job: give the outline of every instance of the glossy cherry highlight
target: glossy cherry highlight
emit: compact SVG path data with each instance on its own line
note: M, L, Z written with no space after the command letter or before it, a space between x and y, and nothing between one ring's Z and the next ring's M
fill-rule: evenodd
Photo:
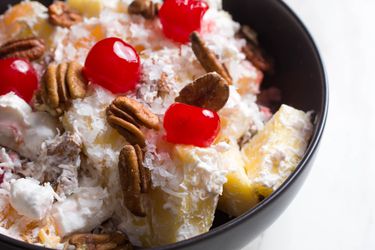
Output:
M0 95L6 94L12 91L16 93L19 97L23 98L26 102L30 102L33 96L34 91L38 88L38 80L37 75L33 67L29 61L24 59L9 58L0 60Z
M87 56L83 70L84 76L93 83L100 85L114 93L123 93L134 89L139 79L140 71L140 59L136 51L133 47L122 40L121 39L112 37L104 39L95 44Z
M204 15L208 9L208 5L205 1L201 0L165 0L159 12L159 16L165 36L177 42L186 43L189 39L189 35L194 31L199 31L201 27L201 22Z
M208 147L213 143L220 130L220 118L216 112L201 108L181 103L173 103L168 109L165 114L163 123L166 133L166 140L171 143L192 145L202 147Z

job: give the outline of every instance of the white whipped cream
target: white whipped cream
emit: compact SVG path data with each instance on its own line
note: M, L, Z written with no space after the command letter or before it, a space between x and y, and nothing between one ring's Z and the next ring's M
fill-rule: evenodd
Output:
M45 217L51 208L54 200L54 192L51 186L47 184L43 186L38 184L40 183L34 179L28 178L21 178L11 183L10 198L10 203L15 210L20 214L32 219L39 220Z
M222 127L220 132L221 136L227 138L231 138L234 142L247 132L252 128L255 130L259 130L263 128L260 111L255 102L255 96L250 95L246 96L246 99L241 97L234 86L231 84L229 99L225 105L219 112L220 117L222 121Z
M111 207L103 201L109 197L107 191L100 187L82 187L75 193L65 200L54 204L52 210L52 215L58 228L59 236L65 236L77 232L88 232L110 217L112 209Z
M33 112L30 106L22 99L12 92L0 97L0 145L13 149L23 156L33 160L37 158L41 149L41 144L46 140L55 137L57 133L57 125L56 120L46 113L44 112Z

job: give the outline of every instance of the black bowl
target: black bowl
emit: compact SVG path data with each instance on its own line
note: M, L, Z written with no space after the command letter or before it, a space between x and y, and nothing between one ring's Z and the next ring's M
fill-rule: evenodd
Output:
M305 155L295 171L284 183L279 189L253 209L238 217L231 220L223 214L217 213L215 221L215 227L207 233L195 237L184 241L158 248L153 250L188 249L192 250L223 249L233 250L242 248L272 224L290 203L303 183L313 163L323 131L328 110L328 87L321 59L312 38L303 24L284 2L276 0L224 0L224 8L232 14L235 20L243 24L248 24L258 32L261 44L276 60L276 74L266 77L266 85L274 85L282 89L283 95L283 102L296 108L307 111L312 110L316 112L314 133ZM42 250L43 248L27 244L2 235L0 235L0 249L18 250L23 249L29 249ZM20 1L11 0L7 1L3 0L0 5L0 11L4 11L9 4L13 4ZM51 1L40 1L46 3Z

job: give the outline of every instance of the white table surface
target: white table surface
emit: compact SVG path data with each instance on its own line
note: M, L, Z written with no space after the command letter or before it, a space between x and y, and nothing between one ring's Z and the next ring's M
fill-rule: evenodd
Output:
M265 232L243 250L375 250L375 244L375 62L375 0L285 0L292 7L310 30L322 54L328 75L330 88L330 106L327 125L318 156L305 184L293 202L282 216Z

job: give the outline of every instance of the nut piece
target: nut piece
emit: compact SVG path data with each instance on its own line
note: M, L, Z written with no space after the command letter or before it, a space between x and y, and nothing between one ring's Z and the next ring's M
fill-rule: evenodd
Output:
M253 45L259 46L258 37L257 33L254 30L248 26L246 25L242 25L240 31L240 35L244 38L250 43L255 44Z
M35 37L30 38L13 40L9 41L1 46L0 49L0 57L1 59L8 58L22 58L30 60L30 61L40 59L38 58L42 57L45 51L45 44L43 40Z
M157 90L158 88L157 96L162 97L160 98L165 98L169 93L170 92L170 88L167 82L167 77L166 73L163 72L161 75L161 77L157 82Z
M198 60L205 69L207 73L212 72L216 72L220 75L230 84L231 84L232 80L230 75L226 68L225 69L224 65L219 62L216 56L206 45L198 33L199 32L194 32L190 35L190 39L192 44L192 49Z
M140 126L144 126L150 129L159 129L159 118L143 105L136 101L127 97L123 96L118 96L107 109L107 120L109 124L113 127L122 135L123 135L128 142L133 145L138 144L143 147L145 144L145 139L143 133L140 129Z
M70 236L69 243L75 246L77 250L132 250L133 248L126 235L120 232L117 232L109 234L77 234Z
M160 5L159 3L154 3L153 1L149 0L135 0L129 5L128 9L128 13L130 14L134 14L141 15L145 18L148 19L152 19L156 17L157 16L161 6Z
M68 67L66 73L66 86L67 84L69 94L71 99L76 99L85 97L86 91L87 82L86 81L82 74L82 66L79 64L73 61L68 64Z
M247 43L245 47L244 46L242 50L246 57L246 59L250 61L254 66L260 70L265 72L272 73L274 68L273 67L273 62L272 58L269 57L259 45L256 32L250 28L251 27L244 25L246 26L242 26L239 35L246 39Z
M108 123L122 135L127 141L128 142L133 145L138 144L142 146L143 148L146 144L145 143L145 138L143 133L138 127L131 123L114 115L114 112L111 114L112 111L108 111L107 115L107 119Z
M215 111L219 111L226 103L229 97L229 88L228 84L220 75L215 72L211 72L204 75L186 86L180 91L179 96L175 100L176 102L180 102L208 109Z
M146 216L145 210L142 201L141 193L147 193L150 187L151 180L150 171L143 166L143 154L141 148L137 145L133 146L131 145L127 145L120 151L119 161L119 165L118 163L121 184L123 192L125 205L134 215L142 217Z
M49 18L49 22L54 25L64 27L64 28L68 28L73 25L82 21L83 19L81 15L80 15L76 12L70 9L69 8L65 2L61 1L56 1L48 7Z
M53 64L53 63L48 66L46 71L43 77L42 82L40 93L42 103L37 104L36 108L40 110L46 111L50 113L55 116L59 116L63 114L64 110L68 109L71 100L85 97L86 91L87 82L82 75L82 67L74 61L69 63L63 63L59 65Z

